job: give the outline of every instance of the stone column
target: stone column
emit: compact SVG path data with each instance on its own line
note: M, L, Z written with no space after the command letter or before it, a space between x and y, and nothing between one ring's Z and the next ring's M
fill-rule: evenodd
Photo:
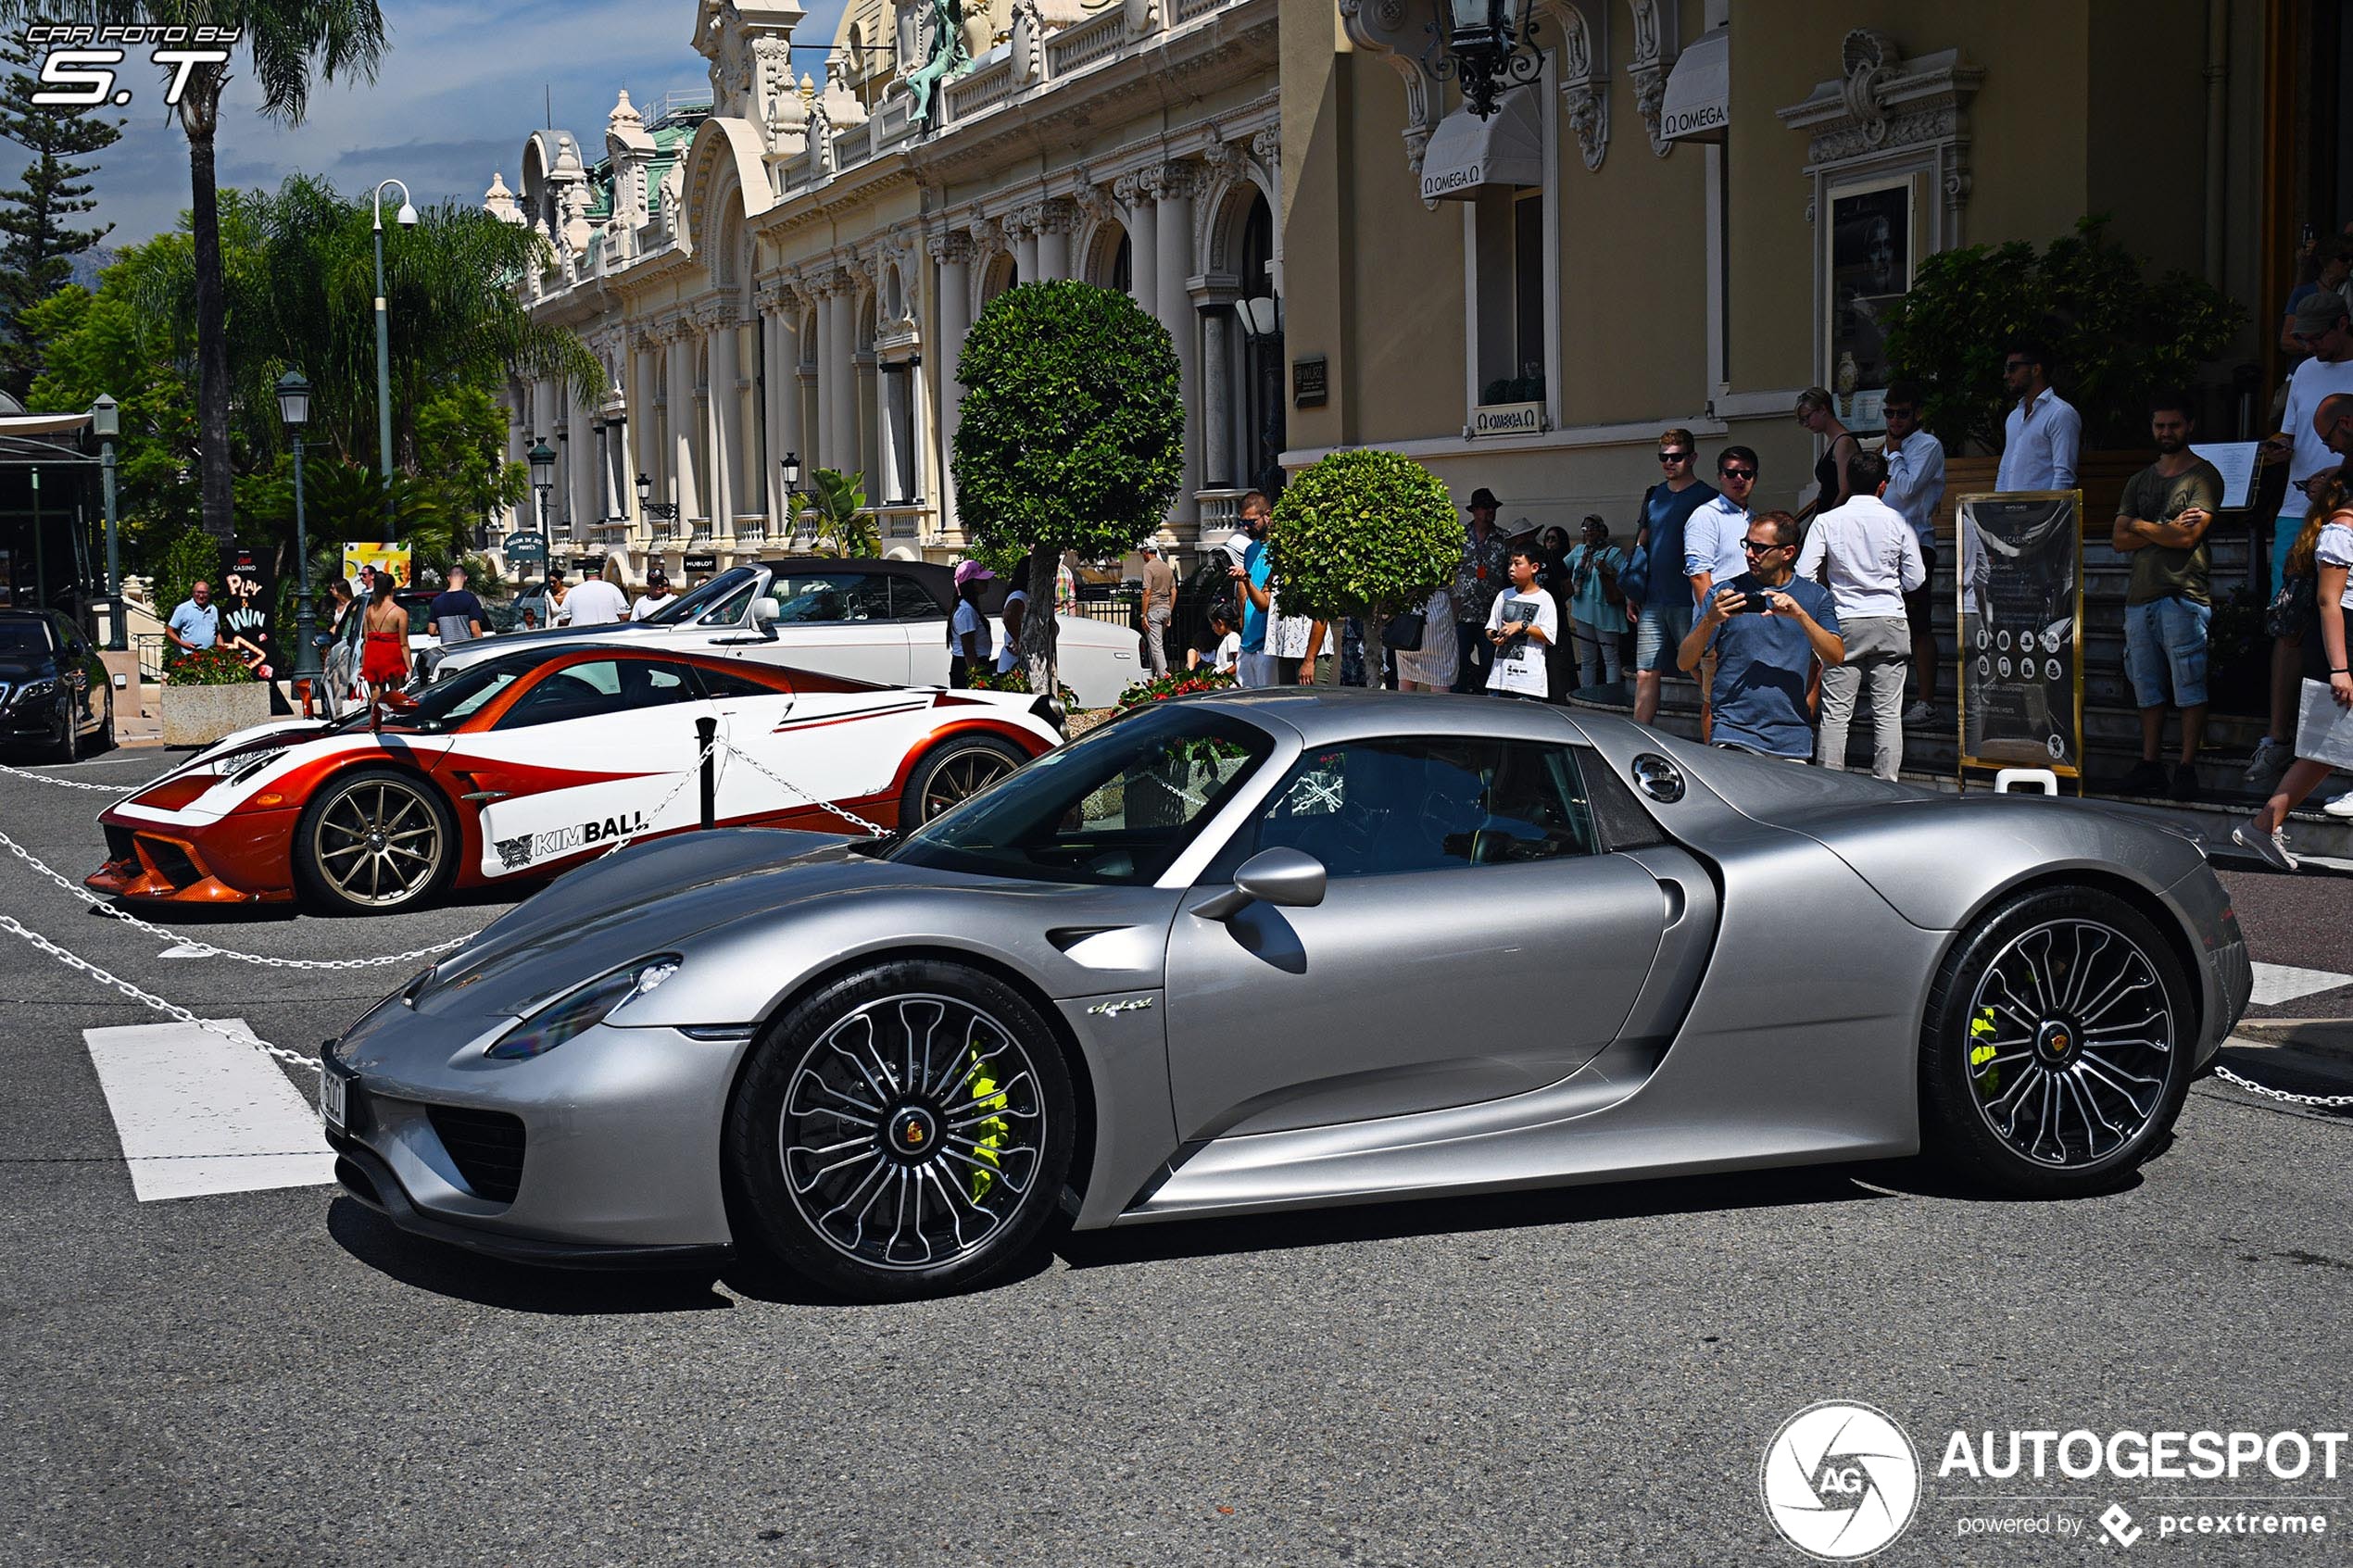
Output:
M1201 445L1204 483L1229 487L1237 483L1232 458L1231 404L1233 319L1229 311L1197 309L1195 319L1203 344L1200 364Z
M1189 287L1192 266L1192 200L1198 177L1192 165L1169 164L1157 170L1153 184L1157 194L1155 281L1159 304L1157 315L1172 334L1178 360L1186 413L1186 432L1183 475L1173 518L1189 525L1197 521L1196 492L1202 487L1199 322Z
M847 274L837 274L826 307L830 321L830 352L821 377L821 394L829 420L830 436L824 466L848 474L862 468L858 379L854 361L856 340L854 283Z
M902 487L899 480L899 413L907 372L887 361L876 365L875 431L875 470L870 477L868 491L870 501L882 504L900 499Z
M587 528L600 518L598 508L599 463L597 451L598 437L590 426L597 417L591 404L573 399L569 406L567 470L569 474L572 537L582 540L588 539Z
M777 290L767 297L761 320L764 347L764 396L760 478L756 491L762 502L762 510L774 535L780 516L781 484L779 463L791 444L786 434L786 408L797 395L794 358L788 347L790 334L786 315L789 297Z
M668 334L667 444L672 455L670 476L673 500L678 507L681 522L700 510L695 468L694 439L696 425L693 374L695 341L689 329L681 321Z
M954 436L959 424L963 389L956 381L963 340L970 326L970 263L974 248L967 234L951 232L929 239L930 253L937 261L937 330L932 357L937 368L938 478L937 502L941 525L945 530L957 527L952 467Z
M711 499L712 532L715 537L732 533L737 480L741 426L737 368L738 332L731 300L710 324L709 341L709 488Z
M1076 217L1076 207L1070 201L1058 198L1044 202L1037 220L1038 281L1064 280L1072 278L1071 238Z
M656 367L655 338L642 332L634 338L633 383L629 390L630 426L633 435L630 471L623 476L627 512L640 531L647 526L636 497L635 479L640 472L658 482L661 472L659 430L656 420Z
M1156 207L1141 175L1122 176L1114 185L1114 195L1121 207L1130 244L1131 297L1148 312L1157 313Z
M1039 245L1040 221L1043 207L1032 207L1008 216L1006 232L1011 240L1017 270L1017 282L1026 283L1041 281Z

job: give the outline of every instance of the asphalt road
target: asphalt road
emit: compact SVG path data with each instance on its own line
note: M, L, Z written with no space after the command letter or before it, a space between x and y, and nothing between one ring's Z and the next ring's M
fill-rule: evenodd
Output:
M2199 1084L2171 1148L2128 1192L2073 1204L1986 1202L1909 1163L1622 1185L1079 1237L1014 1283L957 1299L885 1309L830 1306L748 1276L607 1276L530 1272L411 1240L325 1187L136 1202L82 1030L154 1017L0 933L0 1021L5 1419L0 1424L0 1555L20 1563L208 1563L1306 1564L1800 1563L1759 1505L1759 1461L1780 1424L1816 1399L1869 1400L1906 1429L1929 1466L1915 1521L1876 1562L2033 1563L2113 1560L2093 1516L2120 1501L2146 1531L2131 1556L2184 1562L2341 1561L2353 1482L1974 1482L1937 1471L1956 1429L2345 1429L2353 1125ZM327 975L158 959L157 942L82 909L0 853L0 910L200 1013L245 1016L267 1039L308 1048L406 977L406 968ZM2229 877L2259 960L2353 974L2347 878ZM388 952L463 932L505 907L492 902L380 921L211 920L190 930L248 950L324 957ZM76 874L97 859L93 797L0 777L0 829ZM2266 1509L2251 1495L2329 1516L2324 1540L2160 1538L2160 1512ZM1962 1519L2073 1520L2081 1536L1960 1537ZM93 763L76 776L137 778L160 757ZM2353 993L2337 989L2281 1010L2346 1013Z

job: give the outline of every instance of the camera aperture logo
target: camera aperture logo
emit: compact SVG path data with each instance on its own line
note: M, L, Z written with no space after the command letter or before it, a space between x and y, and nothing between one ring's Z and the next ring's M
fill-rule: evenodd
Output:
M1861 1558L1881 1549L1902 1533L1913 1517L1920 1489L1920 1466L1912 1443L1892 1418L1869 1404L1828 1399L1806 1408L1785 1422L1767 1447L1760 1475L1760 1491L1767 1513L1781 1536L1798 1549L1819 1560L1838 1562Z
M117 71L133 48L144 49L149 61L166 71L164 103L177 108L198 66L226 66L242 32L241 28L176 24L82 24L44 22L28 25L23 40L32 52L45 51L38 75L44 88L31 95L32 105L65 109L129 105L133 95L129 89L117 87Z

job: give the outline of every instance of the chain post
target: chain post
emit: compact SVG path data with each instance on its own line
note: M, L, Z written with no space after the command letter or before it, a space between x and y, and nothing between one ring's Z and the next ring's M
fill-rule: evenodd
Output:
M697 719L696 725L700 759L700 828L708 832L715 827L717 748L716 744L717 719L706 716Z

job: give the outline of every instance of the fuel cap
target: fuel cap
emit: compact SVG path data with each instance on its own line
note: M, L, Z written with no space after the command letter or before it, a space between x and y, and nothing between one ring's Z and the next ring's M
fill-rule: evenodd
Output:
M1638 755L1631 763L1631 774L1638 787L1647 796L1659 802L1671 804L1682 798L1686 790L1686 782L1679 767L1664 756L1648 752Z

